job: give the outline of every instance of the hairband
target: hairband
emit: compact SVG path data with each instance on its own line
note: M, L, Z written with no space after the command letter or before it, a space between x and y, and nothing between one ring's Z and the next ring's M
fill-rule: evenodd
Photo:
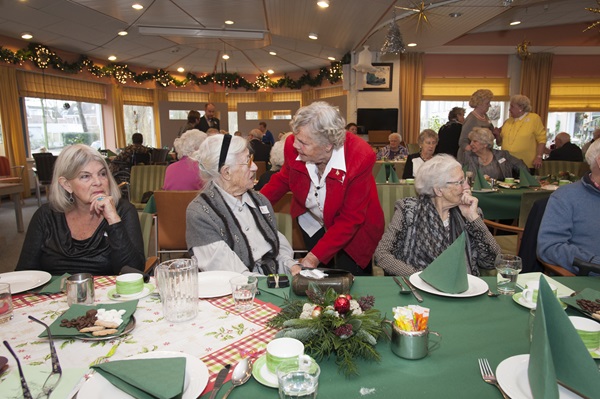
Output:
M219 173L221 169L224 166L226 159L232 136L228 134L223 136L223 141L221 147L219 159L218 169Z

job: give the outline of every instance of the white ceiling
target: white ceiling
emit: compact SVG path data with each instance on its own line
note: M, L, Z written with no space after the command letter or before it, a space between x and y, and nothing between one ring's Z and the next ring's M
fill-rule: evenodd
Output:
M414 8L421 2L405 0L330 0L330 7L323 9L318 7L315 0L137 0L145 8L139 12L132 8L133 0L0 0L0 35L18 39L23 32L32 32L35 41L56 50L64 50L105 60L110 55L115 55L119 63L155 69L162 68L173 72L179 67L196 74L227 71L243 74L261 74L272 68L276 74L317 69L330 64L329 56L339 59L349 52L360 51L365 43L375 52L382 47L395 7ZM417 26L416 12L396 8L396 19L405 43L416 42L418 46L407 50L429 53L466 53L511 54L522 40L530 40L530 52L547 51L559 54L600 54L600 32L598 28L583 33L584 28L600 18L599 14L587 11L585 7L600 8L600 3L592 0L437 0L424 3L429 22ZM267 32L264 40L207 39L176 36L146 36L137 32L140 26L258 30ZM512 28L507 24L514 18L521 18L522 24ZM221 57L224 50L231 56L225 64ZM309 32L318 33L318 40L308 39ZM128 30L128 36L117 36L119 30ZM451 18L449 13L462 13L459 18ZM234 25L225 25L224 20L234 20ZM269 55L269 51L276 51L276 56Z

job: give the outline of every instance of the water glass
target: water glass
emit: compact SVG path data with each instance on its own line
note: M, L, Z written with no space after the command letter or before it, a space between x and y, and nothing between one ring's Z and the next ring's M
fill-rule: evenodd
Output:
M13 318L13 306L10 288L10 284L6 283L0 283L0 324L6 323Z
M516 285L519 272L522 270L522 261L520 257L514 255L504 254L499 254L496 258L495 263L495 267L497 271L497 287L498 293L505 295L511 295L515 293Z
M279 389L279 395L280 399L314 399L317 397L318 385L318 381L320 373L320 368L314 359L306 355L302 355L295 359L288 359L281 362L277 368L277 374Z
M253 308L254 299L257 289L258 278L254 276L249 276L242 275L231 278L230 282L232 290L232 295L235 302L235 307L237 311L244 312Z
M88 273L78 273L72 275L67 278L66 283L67 302L68 306L75 304L93 305L95 300L94 281L92 274Z
M157 277L161 300L163 307L163 315L166 320L172 322L180 322L189 320L195 318L198 313L198 268L196 263L191 259L174 259L162 263L157 266L155 273Z

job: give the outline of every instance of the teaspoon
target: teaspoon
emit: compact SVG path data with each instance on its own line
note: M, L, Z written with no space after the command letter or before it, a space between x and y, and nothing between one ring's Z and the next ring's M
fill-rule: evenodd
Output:
M234 388L243 384L248 381L252 373L252 364L248 358L244 358L237 364L232 373L231 379L232 385L222 399L226 399Z

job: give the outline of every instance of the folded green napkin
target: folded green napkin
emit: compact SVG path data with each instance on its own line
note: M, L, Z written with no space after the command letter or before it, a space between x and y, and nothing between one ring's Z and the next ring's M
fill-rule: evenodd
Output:
M490 184L488 183L483 174L478 168L477 170L474 179L473 188L474 190L489 189L491 188Z
M66 319L70 320L85 315L88 310L93 309L98 309L102 308L107 310L114 309L118 310L123 309L127 312L122 316L123 321L118 329L118 334L122 332L128 324L131 317L137 308L138 300L134 300L130 301L111 304L100 304L92 306L78 304L74 304L64 313L60 316L49 326L51 333L54 338L81 337L92 337L92 333L79 333L76 328L61 327L61 320ZM47 334L45 329L38 337L46 337Z
M183 393L184 388L186 357L174 357L172 358L141 359L114 361L92 366L100 374L112 384L121 390L138 399L166 399L181 398Z
M468 288L468 281L466 269L465 238L464 232L424 270L419 274L420 278L438 290L443 292L455 294L465 292Z
M528 377L532 393L534 398L559 399L557 381L591 398L596 397L600 391L600 380L597 366L571 322L552 292L545 278L541 277L534 323L528 370Z
M399 179L394 166L393 164L389 165L385 165L386 171L388 171L388 182L391 183L399 183Z
M266 293L267 294L273 295L287 300L290 296L290 292L292 276L287 275L290 282L290 286L283 288L269 288L267 285L267 277L259 277L258 282L258 288L261 293L261 295Z
M375 182L381 184L387 182L386 169L385 164L383 164L380 169L375 179L377 181Z
M41 294L52 294L61 293L62 289L66 287L66 279L72 274L66 273L61 276L52 276L50 282L35 292Z
M539 187L540 185L539 181L532 176L527 168L521 167L520 170L520 181L519 186L522 187Z

